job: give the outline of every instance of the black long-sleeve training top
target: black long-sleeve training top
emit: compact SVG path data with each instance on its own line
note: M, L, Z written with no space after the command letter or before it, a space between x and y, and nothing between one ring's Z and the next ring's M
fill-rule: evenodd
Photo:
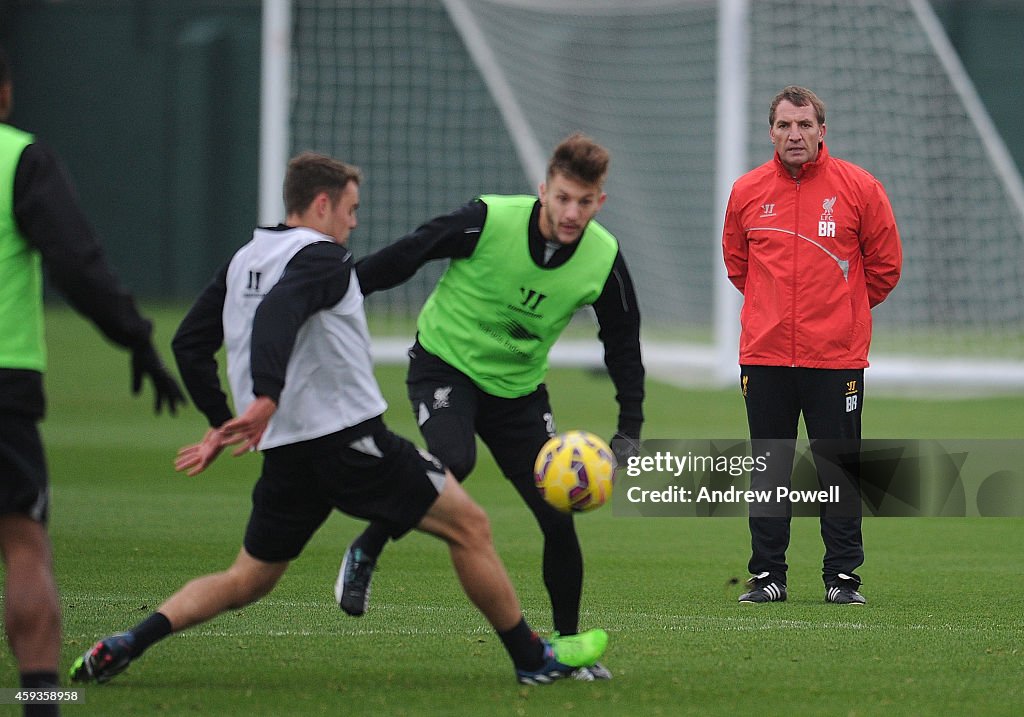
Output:
M13 189L13 213L17 227L30 246L39 251L49 280L75 310L92 321L108 339L127 348L142 346L150 340L152 324L139 313L134 298L114 274L106 259L103 249L80 206L77 195L63 165L53 150L37 140L24 148L16 168ZM0 367L0 409L42 416L44 411L42 377L38 372Z

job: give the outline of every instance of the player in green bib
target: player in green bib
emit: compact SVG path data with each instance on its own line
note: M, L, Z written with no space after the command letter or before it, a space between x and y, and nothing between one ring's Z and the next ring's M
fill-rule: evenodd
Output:
M45 415L44 375L47 367L42 274L45 267L51 287L56 288L80 314L90 319L110 341L130 350L133 392L138 393L145 377L154 385L157 412L165 405L172 413L184 398L173 376L166 370L151 340L152 323L138 311L134 298L115 276L81 208L62 162L53 150L30 134L7 123L13 108L14 85L10 62L0 47L0 548L5 574L3 609L11 651L18 666L20 686L27 690L52 690L58 687L57 669L62 641L59 594L53 572L52 550L47 528L50 502L49 475L38 425ZM57 704L24 704L24 715L58 715Z
M577 634L583 579L583 558L572 517L550 507L533 485L533 459L556 429L545 384L550 349L577 310L592 305L597 318L607 366L619 403L618 430L611 442L619 458L636 449L643 421L644 376L639 337L640 317L633 284L615 237L593 219L606 199L603 187L610 160L607 150L584 135L574 134L555 147L537 197L483 195L450 213L431 220L408 235L357 263L357 275L365 294L399 285L432 259L450 259L450 263L420 312L407 380L409 399L428 448L462 481L470 474L476 462L476 435L480 437L535 517L544 537L542 573L552 604L554 629L561 635ZM340 606L351 615L363 615L368 605L371 574L389 536L382 526L372 524L346 549L336 591ZM578 679L608 679L612 674L600 664L579 670Z

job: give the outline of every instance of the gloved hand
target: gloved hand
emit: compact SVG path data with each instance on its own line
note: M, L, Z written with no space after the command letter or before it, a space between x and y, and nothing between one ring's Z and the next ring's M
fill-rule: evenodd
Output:
M615 457L617 466L621 468L626 467L629 458L640 454L641 447L639 436L635 436L619 431L614 435L609 443Z
M177 382L168 371L151 342L133 349L131 361L132 381L132 395L138 395L141 391L144 376L149 376L153 384L155 392L155 412L159 414L165 403L172 416L176 414L177 404L185 404L185 398Z

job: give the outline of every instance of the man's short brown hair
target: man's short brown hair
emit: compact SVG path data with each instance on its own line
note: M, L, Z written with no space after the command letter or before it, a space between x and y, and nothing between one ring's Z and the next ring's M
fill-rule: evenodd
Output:
M334 205L350 182L360 183L362 178L359 168L322 154L307 151L295 156L289 161L283 189L283 195L285 210L288 215L302 213L322 191L327 193Z
M602 185L607 175L610 159L609 151L582 133L574 133L561 142L554 150L547 167L547 179L549 180L557 173L586 185Z

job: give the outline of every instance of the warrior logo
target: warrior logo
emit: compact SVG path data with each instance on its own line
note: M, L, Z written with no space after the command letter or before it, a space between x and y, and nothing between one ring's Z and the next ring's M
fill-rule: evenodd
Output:
M261 287L262 276L263 272L250 269L248 272L248 280L245 289L244 296L249 298L262 296Z
M548 296L527 287L521 287L520 290L522 297L521 305L526 307L531 311L536 311L541 303Z

